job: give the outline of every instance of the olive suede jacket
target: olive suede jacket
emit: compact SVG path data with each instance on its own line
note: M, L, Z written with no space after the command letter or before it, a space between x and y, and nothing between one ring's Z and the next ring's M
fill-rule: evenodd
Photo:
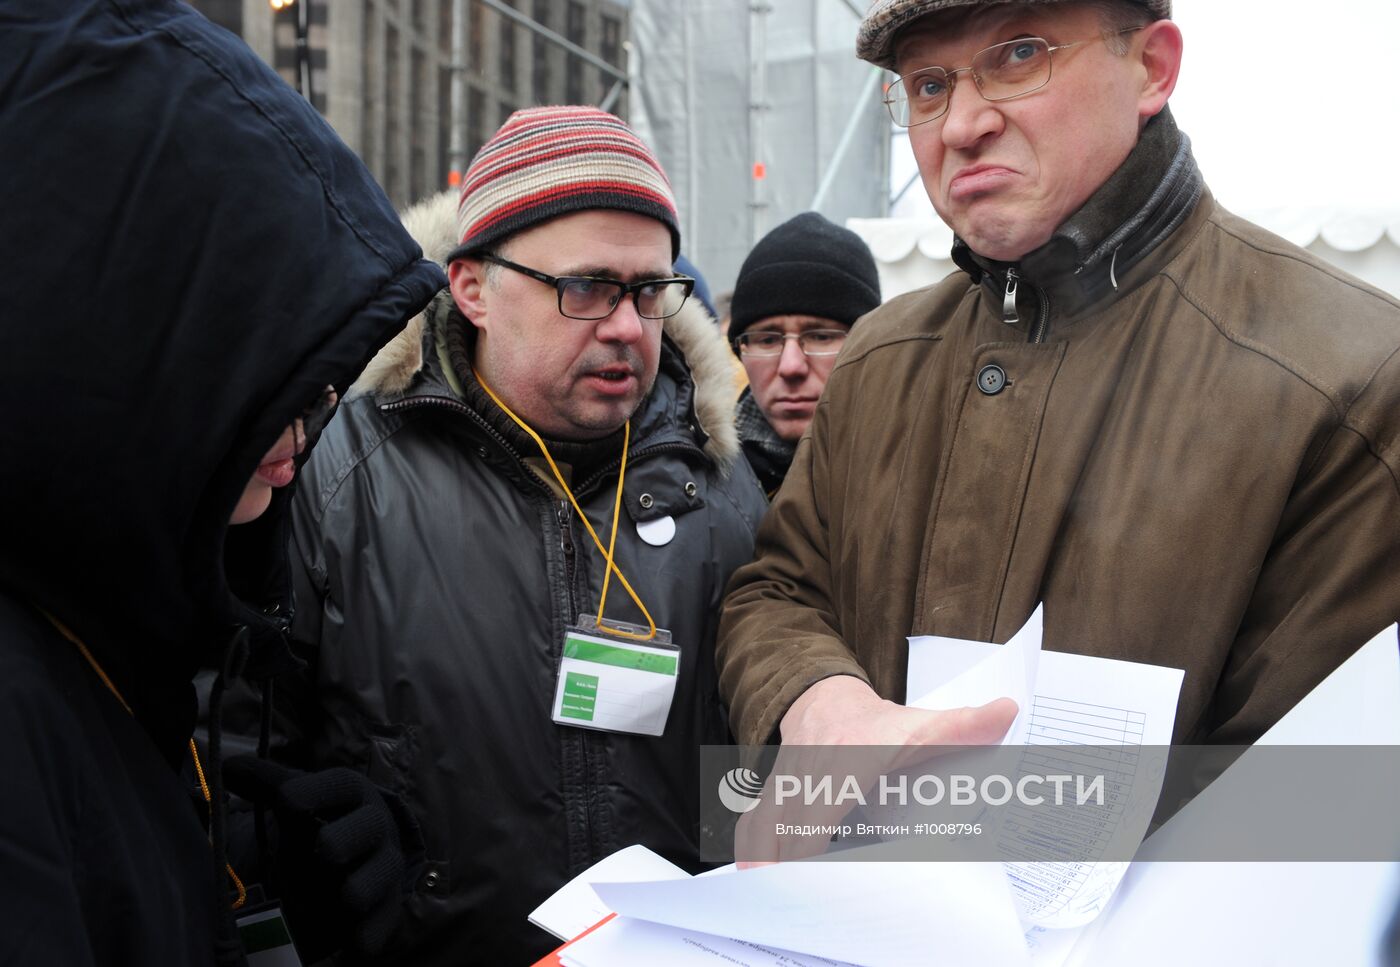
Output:
M1400 610L1400 303L1219 207L1202 185L1186 142L1166 114L1149 125L1132 157L1050 243L1013 266L984 262L960 244L954 255L968 272L888 302L853 330L779 495L759 531L756 560L735 574L726 599L718 647L721 687L740 743L768 742L791 703L811 684L834 675L860 676L885 698L904 700L908 635L932 634L1005 642L1044 599L1046 648L1186 669L1172 741L1251 743Z

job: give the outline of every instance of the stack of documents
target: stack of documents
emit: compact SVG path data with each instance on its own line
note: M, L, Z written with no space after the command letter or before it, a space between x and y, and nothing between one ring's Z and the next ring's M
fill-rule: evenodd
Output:
M740 872L730 868L692 879L673 866L664 878L645 882L608 882L632 869L666 862L637 845L606 859L584 875L606 907L620 915L558 952L558 962L568 967L712 967L737 964L758 967L825 967L848 964L1026 964L1026 951L1007 882L995 864L923 864L892 862L786 863ZM598 910L593 901L581 898L577 879L530 916L538 925L569 931Z
M576 967L623 967L664 964L680 967L842 967L846 965L958 964L1086 967L1113 964L1296 962L1295 954L1314 950L1317 962L1375 963L1375 940L1393 908L1400 871L1392 864L1261 864L1157 863L1129 864L1052 864L1075 876L1037 877L1038 864L880 862L880 849L899 850L897 841L873 848L869 861L783 863L740 872L731 867L693 878L639 845L609 857L563 888L532 914L531 921L563 938L578 938L542 963ZM1008 740L1032 746L1102 745L1111 733L1124 748L1168 744L1182 675L1178 670L1039 651L1039 614L1007 647L938 639L911 639L910 703L937 709L982 703L1009 694L1023 709ZM1261 742L1400 743L1400 651L1393 627L1366 646L1275 727ZM1149 847L1209 808L1209 789L1148 840ZM931 665L960 670L954 682L940 681Z

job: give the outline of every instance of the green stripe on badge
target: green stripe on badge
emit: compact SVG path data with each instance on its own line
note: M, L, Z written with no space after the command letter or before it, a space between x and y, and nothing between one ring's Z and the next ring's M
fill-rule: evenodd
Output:
M594 717L599 677L573 672L569 672L566 677L560 716L591 721Z
M678 657L620 647L569 635L564 650L564 657L595 663L672 676L676 676L678 671Z

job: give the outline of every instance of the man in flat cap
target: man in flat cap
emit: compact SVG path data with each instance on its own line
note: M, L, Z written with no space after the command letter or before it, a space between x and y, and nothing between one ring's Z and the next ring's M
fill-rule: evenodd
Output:
M962 273L884 304L850 334L783 488L759 532L756 561L738 571L727 596L719 644L720 683L740 742L899 744L1005 731L1009 702L948 714L902 708L909 634L1005 642L1043 600L1047 648L1185 669L1172 741L1251 743L1354 651L1400 615L1400 303L1219 207L1168 109L1184 46L1168 2L993 2L989 0L878 0L859 29L858 55L897 74L884 95L895 123L905 125L933 206L957 233L952 254ZM1265 88L1287 98L1287 87L1259 78ZM1284 65L1261 58L1260 73Z

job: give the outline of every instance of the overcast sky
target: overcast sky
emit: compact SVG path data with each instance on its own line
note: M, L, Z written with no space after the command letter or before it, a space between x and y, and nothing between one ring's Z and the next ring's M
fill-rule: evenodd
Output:
M1390 210L1400 216L1400 0L1174 0L1174 16L1184 32L1186 50L1181 79L1171 103L1179 124L1191 137L1207 181L1226 205L1242 210L1268 206L1333 204Z

